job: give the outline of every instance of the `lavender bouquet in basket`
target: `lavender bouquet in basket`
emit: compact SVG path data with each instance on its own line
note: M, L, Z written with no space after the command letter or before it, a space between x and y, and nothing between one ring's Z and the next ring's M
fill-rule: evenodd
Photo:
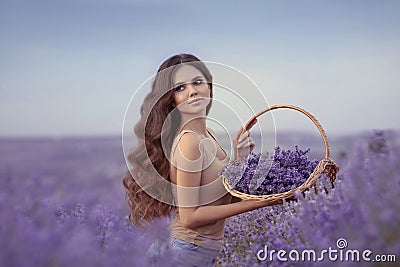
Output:
M227 166L222 172L223 175L226 175L228 183L236 190L246 194L257 195L265 195L282 193L296 188L306 181L317 165L319 161L308 159L306 155L311 149L302 150L295 146L295 150L284 150L277 146L273 157L266 153L251 154L239 164Z

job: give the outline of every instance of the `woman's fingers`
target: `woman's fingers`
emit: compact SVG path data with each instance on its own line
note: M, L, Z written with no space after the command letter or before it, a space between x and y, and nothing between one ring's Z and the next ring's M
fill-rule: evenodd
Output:
M247 129L246 131L242 133L243 129L242 127L239 132L237 134L235 139L234 146L236 146L237 152L235 156L236 159L239 160L244 157L248 155L253 149L255 147L255 143L253 139L250 137L250 133Z
M243 132L243 128L242 126L238 132L237 132L235 137L235 141L238 142L241 136L242 130Z
M238 141L239 143L243 141L250 136L250 135L249 131L247 131L242 134L244 135L241 135Z
M235 139L238 143L239 142L245 138L251 135L250 134L250 133L247 129L242 135L243 128L242 126L236 134Z
M247 137L247 138L242 140L238 143L237 148L244 148L248 147L255 146L255 142L254 141L251 137Z
M246 144L242 147L245 148L251 148L252 149L255 145L254 140L253 142L251 141L247 143L244 143Z
M247 143L246 147L254 148L255 144L254 140L252 138L249 143L248 141L248 145Z

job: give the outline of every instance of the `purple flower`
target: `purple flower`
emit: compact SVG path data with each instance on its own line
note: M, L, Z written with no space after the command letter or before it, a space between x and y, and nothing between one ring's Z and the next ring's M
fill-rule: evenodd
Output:
M306 181L319 162L315 160L309 160L306 155L310 149L303 151L296 146L294 151L281 149L276 146L274 155L271 159L267 153L259 154L252 153L238 165L231 165L224 169L222 173L228 177L229 184L234 186L235 190L248 194L259 195L264 195L280 193L296 188Z

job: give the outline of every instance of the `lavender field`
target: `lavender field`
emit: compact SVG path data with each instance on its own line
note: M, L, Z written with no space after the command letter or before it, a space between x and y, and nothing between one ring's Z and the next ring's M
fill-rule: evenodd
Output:
M124 198L122 180L126 167L119 137L98 138L72 138L0 139L0 266L146 266L150 264L145 257L147 249L155 239L162 239L168 236L168 219L157 221L145 231L133 229L126 218L128 211ZM400 156L399 135L393 132L372 131L355 136L344 136L330 139L332 158L340 167L338 178L333 188L321 178L317 195L312 189L304 195L298 194L297 200L247 213L228 219L223 248L218 258L217 266L321 266L337 266L366 265L367 261L330 260L327 256L321 261L280 261L276 253L270 258L264 259L256 257L267 253L257 253L268 245L268 250L308 250L321 251L330 247L338 251L337 240L344 238L348 245L342 249L367 250L373 251L369 258L374 259L375 255L395 255L397 262L370 262L369 265L384 266L399 264L400 256ZM305 136L301 138L283 137L279 140L287 146L298 145L303 148L311 147L311 152L321 149L319 141ZM168 251L153 260L154 266L174 266L174 257Z

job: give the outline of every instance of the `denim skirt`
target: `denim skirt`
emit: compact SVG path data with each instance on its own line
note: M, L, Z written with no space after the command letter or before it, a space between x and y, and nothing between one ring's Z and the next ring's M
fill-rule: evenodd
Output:
M215 260L219 253L219 250L211 249L196 245L192 243L176 238L170 237L170 248L177 256L177 266L196 266L200 267L207 266L214 266Z
M194 244L174 237L170 237L169 239L161 241L162 240L157 240L152 244L147 252L147 259L149 260L150 266L155 266L159 264L159 261L153 261L160 258L166 251L171 252L175 256L177 261L175 266L184 267L193 267L191 266L203 267L214 266L216 258L219 254L219 250L210 249L200 246Z

